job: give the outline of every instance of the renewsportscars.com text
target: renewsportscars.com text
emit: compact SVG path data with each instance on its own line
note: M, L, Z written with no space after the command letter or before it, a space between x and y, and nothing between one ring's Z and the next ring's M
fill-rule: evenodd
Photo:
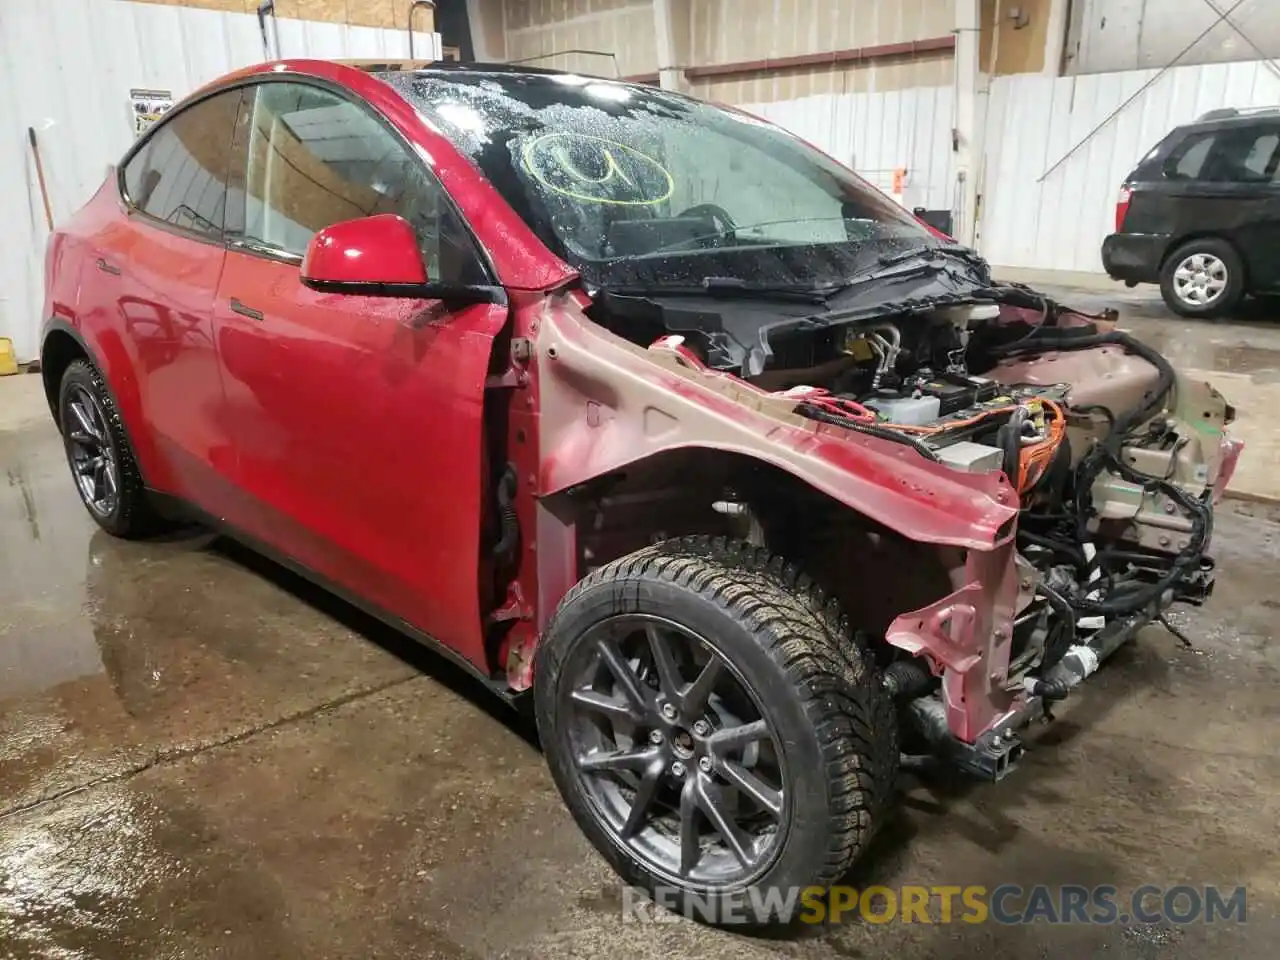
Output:
M791 917L810 924L843 922L939 924L1141 924L1244 923L1247 917L1247 893L1244 887L1145 884L1124 892L1112 885L1087 886L1073 885L1024 887L1010 884L997 886L921 885L853 887L839 886L826 890L819 887L752 889L718 896L683 896L677 887L659 888L652 894L639 888L623 888L623 919L632 922L677 922L684 918L719 924L760 924Z

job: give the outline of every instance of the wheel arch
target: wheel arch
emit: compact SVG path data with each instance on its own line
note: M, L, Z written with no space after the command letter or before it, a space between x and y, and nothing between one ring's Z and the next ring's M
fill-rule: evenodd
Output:
M141 416L140 399L132 372L132 364L119 340L91 344L77 326L62 317L55 317L46 323L41 345L41 373L43 387L53 420L61 433L62 426L57 401L66 368L78 359L86 361L97 370L123 424L126 443L145 485L151 488L154 471L148 469L155 461L149 433L139 432L137 426ZM112 355L117 361L110 362Z
M963 551L958 547L912 539L813 485L798 473L750 455L707 445L661 451L539 501L537 527L538 590L536 627L527 638L532 645L516 662L525 667L559 603L577 583L597 568L658 541L689 535L714 535L747 540L765 547L800 567L848 612L854 627L879 637L899 613L923 606L952 591L950 573L963 565ZM508 672L513 689L526 689L532 676L520 670Z
M1243 272L1243 282L1246 290L1250 289L1250 269L1248 259L1239 244L1221 232L1213 230L1202 230L1190 232L1169 243L1161 259L1159 269L1161 273L1179 251L1189 244L1197 241L1208 240L1214 240L1224 243L1230 247L1240 261Z
M49 323L41 345L40 364L43 387L50 412L60 432L61 425L58 407L58 397L62 379L68 366L77 359L84 359L99 369L101 368L77 330L66 321L54 320Z

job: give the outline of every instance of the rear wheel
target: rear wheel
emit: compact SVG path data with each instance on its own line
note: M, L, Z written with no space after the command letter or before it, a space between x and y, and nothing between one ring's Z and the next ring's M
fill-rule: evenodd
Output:
M1229 243L1215 238L1203 238L1191 241L1178 249L1168 258L1161 272L1161 291L1166 304L1175 312L1183 316L1200 317L1218 316L1230 311L1239 303L1245 292L1244 270L1239 256Z
M645 887L662 902L701 919L726 920L731 914L761 922L789 919L802 904L788 893L835 882L864 849L888 804L898 767L896 722L867 652L854 643L837 613L810 581L760 548L722 539L686 538L646 548L597 570L569 591L550 624L535 666L535 698L540 736L558 787L586 835L627 881Z
M158 521L148 501L144 485L130 449L122 422L101 374L86 360L76 360L68 365L63 375L59 392L59 420L69 465L82 501L95 521L108 532L120 537L139 538L155 531Z

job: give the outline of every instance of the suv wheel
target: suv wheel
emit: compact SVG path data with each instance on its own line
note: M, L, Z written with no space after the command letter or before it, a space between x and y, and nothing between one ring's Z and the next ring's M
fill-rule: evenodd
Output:
M834 883L865 848L893 792L899 758L895 715L867 651L849 637L846 624L811 581L761 548L722 539L688 537L642 549L595 571L573 588L560 604L539 649L534 671L538 730L556 783L580 828L627 882L648 888L657 901L700 919L723 923L733 911L750 922L788 921L803 904L790 892Z
M1183 316L1198 317L1218 316L1231 310L1238 304L1244 293L1244 272L1239 256L1229 243L1215 238L1205 238L1192 241L1177 249L1167 260L1161 272L1161 291L1166 304L1175 312Z
M154 531L157 521L146 496L146 491L125 434L125 429L100 373L86 360L77 360L68 365L60 384L58 412L67 458L81 498L93 519L109 533L126 538L142 537Z

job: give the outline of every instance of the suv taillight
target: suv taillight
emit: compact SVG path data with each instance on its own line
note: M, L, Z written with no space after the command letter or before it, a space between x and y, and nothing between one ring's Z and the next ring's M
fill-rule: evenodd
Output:
M1120 189L1116 204L1115 217L1115 229L1117 233L1123 229L1123 225L1128 211L1132 194L1132 189L1127 185L1123 185Z

